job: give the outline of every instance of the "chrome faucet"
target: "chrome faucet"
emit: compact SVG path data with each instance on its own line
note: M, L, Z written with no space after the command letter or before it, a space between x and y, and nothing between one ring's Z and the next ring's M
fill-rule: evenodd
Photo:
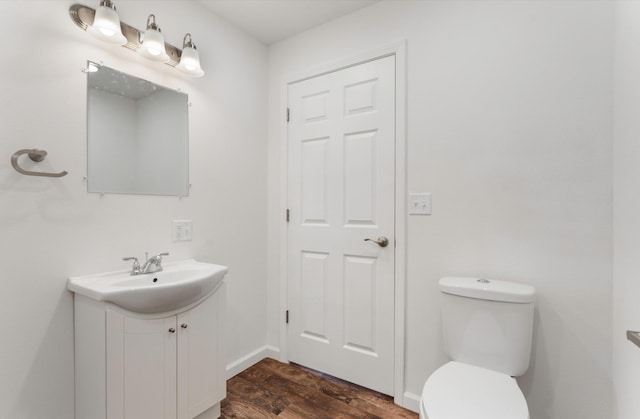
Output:
M167 256L170 254L168 252L164 252L146 259L145 263L141 267L136 257L124 257L123 260L126 261L133 260L133 264L130 273L132 275L136 275L149 273L158 272L163 270L162 263L162 256Z
M151 257L151 258L147 259L145 263L139 268L142 274L162 271L163 269L162 264L161 266L163 256L168 256L170 253L166 252Z

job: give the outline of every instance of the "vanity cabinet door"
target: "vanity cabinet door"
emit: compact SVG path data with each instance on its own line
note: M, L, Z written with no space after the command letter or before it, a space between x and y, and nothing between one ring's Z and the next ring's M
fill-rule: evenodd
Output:
M155 319L142 319L127 317L117 312L106 310L106 419L192 419L207 411L205 417L210 418L219 407L214 408L226 395L224 359L221 353L220 326L226 287L222 284L218 291L189 311L165 318Z
M145 320L127 317L112 311L107 311L106 365L107 369L107 419L175 419L177 415L176 381L177 377L176 362L178 333L175 315L168 318Z
M177 321L178 339L178 419L192 419L213 406L225 397L226 385L223 374L224 370L220 365L221 356L219 331L220 323L220 299L224 292L220 290L190 311L178 315Z

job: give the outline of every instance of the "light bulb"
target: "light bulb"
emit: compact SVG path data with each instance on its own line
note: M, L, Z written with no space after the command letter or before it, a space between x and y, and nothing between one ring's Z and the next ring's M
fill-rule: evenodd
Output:
M115 33L116 32L112 30L107 28L99 28L100 32L106 36L110 37L114 35Z

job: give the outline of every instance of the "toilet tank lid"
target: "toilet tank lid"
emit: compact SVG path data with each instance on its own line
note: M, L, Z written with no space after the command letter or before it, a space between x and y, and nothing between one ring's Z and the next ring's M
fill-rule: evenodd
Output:
M445 293L449 294L478 299L504 302L521 303L532 303L535 299L535 287L525 284L499 280L470 277L442 277L439 282L440 290Z

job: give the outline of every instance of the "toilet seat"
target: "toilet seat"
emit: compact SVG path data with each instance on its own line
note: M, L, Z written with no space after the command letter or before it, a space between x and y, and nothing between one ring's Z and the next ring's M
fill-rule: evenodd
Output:
M426 419L529 419L528 407L525 399L514 378L502 373L454 361L451 361L441 367L430 376L425 383L420 404L421 418Z

